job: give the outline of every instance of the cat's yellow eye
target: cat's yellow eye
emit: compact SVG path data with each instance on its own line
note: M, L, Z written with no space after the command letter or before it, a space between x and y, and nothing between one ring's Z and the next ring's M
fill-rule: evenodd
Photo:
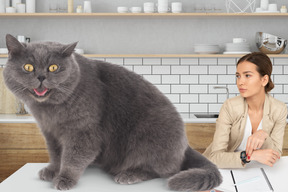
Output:
M49 66L49 71L52 72L56 71L58 68L59 67L55 64Z
M25 64L24 67L25 70L29 72L32 72L34 70L34 66L31 64Z

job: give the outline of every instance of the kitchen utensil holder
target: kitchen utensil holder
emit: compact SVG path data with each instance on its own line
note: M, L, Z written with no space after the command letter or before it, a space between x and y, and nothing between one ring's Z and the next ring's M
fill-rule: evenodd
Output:
M227 13L231 12L238 13L250 12L254 12L256 4L256 0L226 0L226 7Z

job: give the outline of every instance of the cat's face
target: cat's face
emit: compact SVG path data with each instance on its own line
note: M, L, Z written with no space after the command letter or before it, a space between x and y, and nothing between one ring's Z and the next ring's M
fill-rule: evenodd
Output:
M24 102L33 100L38 102L61 103L65 101L65 99L71 95L78 82L79 71L79 67L77 63L74 59L73 53L76 43L69 45L64 45L57 43L50 42L29 44L22 44L17 41L17 39L10 35L6 35L6 42L9 52L9 58L4 71L4 79L6 84L11 91Z

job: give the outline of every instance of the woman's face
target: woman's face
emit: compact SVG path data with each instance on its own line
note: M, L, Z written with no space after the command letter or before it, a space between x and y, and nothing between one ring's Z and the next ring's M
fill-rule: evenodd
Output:
M259 94L265 94L265 87L268 82L268 75L261 77L257 70L257 66L254 64L248 61L244 61L240 63L239 63L237 67L236 77L237 81L237 86L240 93L242 97L247 98L252 96L256 96Z

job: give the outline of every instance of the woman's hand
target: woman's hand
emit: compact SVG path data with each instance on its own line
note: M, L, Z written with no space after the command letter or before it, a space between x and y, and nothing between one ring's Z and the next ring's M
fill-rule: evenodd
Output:
M250 159L250 160L254 160L266 165L270 166L271 167L276 163L277 159L280 159L280 154L278 152L271 149L259 149L261 150L257 150L253 151L252 155Z
M268 135L265 131L261 130L259 130L257 131L250 136L248 138L246 146L246 153L248 158L251 157L253 150L260 149L268 136Z

